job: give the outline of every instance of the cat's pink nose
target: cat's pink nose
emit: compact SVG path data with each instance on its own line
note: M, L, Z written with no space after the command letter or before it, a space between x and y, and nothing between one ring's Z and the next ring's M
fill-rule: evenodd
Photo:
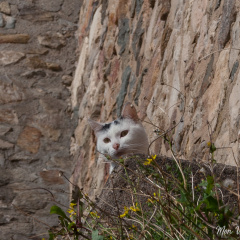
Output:
M117 150L119 149L120 144L116 143L114 143L113 146L114 149Z

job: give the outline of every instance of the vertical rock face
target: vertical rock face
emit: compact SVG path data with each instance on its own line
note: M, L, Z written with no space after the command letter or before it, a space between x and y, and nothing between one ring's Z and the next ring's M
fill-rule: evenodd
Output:
M57 218L49 214L51 206L57 203L52 202L51 194L43 189L50 190L54 195L56 200L68 206L69 198L69 185L63 178L59 177L59 171L65 172L66 176L70 177L74 168L73 159L69 152L71 137L74 132L75 120L71 114L69 85L71 84L75 68L77 40L75 36L81 3L79 0L34 1L30 0L22 1L15 0L7 1L2 0L0 4L0 141L0 239L48 239L48 227L33 219L39 220L52 226L57 224Z
M239 152L240 93L239 51L240 19L240 1L228 0L210 2L206 0L196 1L134 0L128 1L124 0L98 1L84 0L81 9L78 34L79 40L79 58L76 72L71 87L71 94L72 107L79 120L71 150L75 156L76 164L72 180L93 196L97 194L96 186L101 186L108 173L106 163L99 161L95 146L96 140L87 123L87 117L103 122L113 121L119 114L125 101L129 101L135 104L139 115L147 131L150 143L157 137L154 131L157 125L160 130L167 130L177 125L171 133L174 144L173 149L180 158L190 159L208 160L207 142L214 141L217 148L226 147L232 147L233 152L229 149L221 149L217 150L215 157L218 162L235 165L233 154L238 162ZM160 138L151 147L152 153L157 154L170 155L169 149ZM154 126L145 122L152 122Z

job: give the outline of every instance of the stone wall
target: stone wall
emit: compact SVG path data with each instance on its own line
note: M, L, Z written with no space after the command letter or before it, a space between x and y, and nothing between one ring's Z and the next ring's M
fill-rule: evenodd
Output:
M42 0L6 0L0 0L0 7L0 235L0 239L41 239L48 236L47 231L48 227L40 222L44 222L51 226L57 222L56 218L49 216L50 206L54 204L51 200L51 195L47 191L35 188L44 188L50 190L54 195L56 200L68 206L69 196L69 184L58 176L58 171L62 169L69 178L73 169L72 158L69 151L71 139L76 124L72 116L69 87L72 81L75 68L77 40L75 36L78 24L79 12L82 2L78 0L56 0L52 1Z
M40 239L46 236L48 227L38 221L46 222L51 225L56 223L56 218L49 216L49 208L53 204L51 196L47 191L34 188L44 188L50 190L58 201L67 206L69 198L69 184L58 176L59 170L64 171L67 176L72 176L72 180L93 197L99 194L101 188L108 176L108 165L98 158L95 146L96 140L86 120L90 118L104 122L114 120L120 113L124 102L129 101L134 103L148 133L150 143L154 140L159 132L174 128L171 134L174 141L173 148L178 157L187 159L208 160L206 143L211 140L218 147L231 147L218 150L215 157L218 162L235 165L232 149L237 162L239 161L240 89L239 53L240 45L240 2L235 0L201 0L197 1L167 0L36 0L2 0L0 4L0 174L0 230L2 239ZM151 145L151 153L170 156L169 148L161 138ZM79 58L75 68L77 42Z
M98 160L95 146L96 140L86 122L89 117L103 122L110 121L118 116L125 101L129 101L135 104L141 119L146 127L150 143L157 137L155 130L164 131L176 126L170 133L174 141L173 148L178 157L187 159L208 160L207 142L213 141L217 147L230 147L218 150L215 157L218 162L236 165L231 148L238 163L239 157L240 94L239 50L240 46L240 2L233 0L204 0L194 1L172 0L120 0L102 1L84 0L81 9L79 27L79 58L74 79L71 86L71 96L72 108L78 116L78 125L75 131L75 138L72 144L72 151L75 157L76 164L72 180L93 196L98 193L97 188L102 186L108 175L108 165ZM161 138L151 145L151 153L171 156L168 146Z

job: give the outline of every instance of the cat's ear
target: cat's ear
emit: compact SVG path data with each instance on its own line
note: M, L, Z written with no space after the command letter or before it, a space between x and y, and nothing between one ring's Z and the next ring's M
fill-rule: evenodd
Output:
M136 109L135 108L130 102L127 102L124 106L124 108L123 108L121 116L124 118L129 118L135 121L135 122L139 121L139 120Z
M95 133L101 130L103 126L102 124L95 121L91 119L88 119L88 122L91 127L94 131Z

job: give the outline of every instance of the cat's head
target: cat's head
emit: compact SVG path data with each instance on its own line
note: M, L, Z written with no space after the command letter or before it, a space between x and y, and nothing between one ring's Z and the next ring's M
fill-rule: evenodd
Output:
M148 147L148 141L146 133L141 123L138 118L136 110L131 103L126 103L124 107L120 118L112 122L108 123L99 123L90 119L88 121L95 134L97 138L97 149L100 153L110 155L113 159L118 158L123 155L134 153L135 154L139 153L146 154Z

